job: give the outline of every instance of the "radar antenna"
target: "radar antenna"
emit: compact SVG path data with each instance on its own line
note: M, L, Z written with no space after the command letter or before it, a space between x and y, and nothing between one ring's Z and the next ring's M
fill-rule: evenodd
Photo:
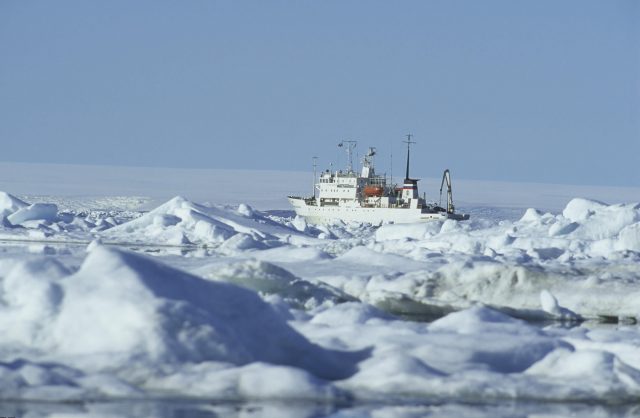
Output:
M407 143L407 155L406 170L406 174L405 179L410 179L409 174L410 154L410 146L411 144L415 144L416 142L410 139L414 136L411 134L406 134L407 140L402 142Z

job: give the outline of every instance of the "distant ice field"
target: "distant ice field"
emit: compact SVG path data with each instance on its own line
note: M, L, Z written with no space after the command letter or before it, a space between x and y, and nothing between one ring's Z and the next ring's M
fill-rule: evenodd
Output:
M309 172L253 170L182 169L141 167L127 167L16 163L0 162L0 190L19 196L48 197L54 198L71 197L87 202L95 198L98 209L105 205L104 197L123 197L132 199L129 207L123 206L124 202L115 199L111 202L121 208L140 207L150 209L178 195L197 202L230 205L247 204L262 210L289 209L286 195L308 195L312 193L313 173ZM572 198L579 197L611 203L640 201L640 188L528 183L514 183L460 179L453 174L454 199L459 208L471 211L475 208L505 208L524 209L532 207L540 210L560 212ZM424 178L419 184L420 192L425 192L429 201L439 201L440 179ZM147 199L142 203L136 199Z
M322 416L359 417L579 415L589 417L633 416L640 409L640 189L504 183L454 180L454 198L460 210L471 214L471 220L399 225L336 224L325 226L309 224L288 209L284 196L311 190L312 176L306 173L212 170L188 170L16 164L1 163L0 168L0 346L0 415L23 416ZM420 188L437 202L438 181L426 178Z

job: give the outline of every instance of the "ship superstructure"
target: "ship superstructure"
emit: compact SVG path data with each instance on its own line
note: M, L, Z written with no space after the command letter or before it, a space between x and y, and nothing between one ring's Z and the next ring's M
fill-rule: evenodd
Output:
M408 134L407 139L407 155L406 174L401 188L387 179L386 175L377 175L374 165L375 148L370 147L362 160L362 168L360 173L354 172L352 161L353 151L356 145L355 141L343 141L338 146L346 148L348 155L348 164L345 171L328 169L321 173L318 180L314 172L314 192L312 197L289 196L289 200L298 216L302 216L312 223L331 223L337 220L363 222L375 224L386 223L408 223L450 219L463 220L468 219L469 215L456 213L453 203L449 170L445 170L440 191L442 196L442 186L447 185L447 208L426 202L425 196L419 197L418 180L409 176L410 146L415 143Z

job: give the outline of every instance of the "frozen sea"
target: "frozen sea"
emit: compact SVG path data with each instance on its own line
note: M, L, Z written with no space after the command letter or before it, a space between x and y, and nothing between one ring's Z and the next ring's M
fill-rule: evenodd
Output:
M386 417L637 416L640 412L640 189L453 180L458 211L471 213L471 220L408 225L308 224L288 210L286 194L304 194L313 180L309 174L272 171L198 170L0 163L0 416L201 417ZM425 179L420 184L428 199L439 201L437 179Z

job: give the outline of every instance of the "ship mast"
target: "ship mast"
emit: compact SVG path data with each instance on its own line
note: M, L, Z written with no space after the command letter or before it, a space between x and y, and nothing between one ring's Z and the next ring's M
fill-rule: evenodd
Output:
M313 165L313 197L315 201L316 193L317 173L316 170L317 166L317 162L318 158L319 157L316 156L312 157Z
M411 139L413 135L411 134L407 134L407 140L402 142L407 143L407 155L406 170L406 174L405 179L410 179L409 174L410 154L410 144L415 144L416 142L415 141L411 141Z
M348 156L348 161L347 172L350 173L353 171L353 163L352 156L353 150L356 146L357 145L357 141L349 140L342 140L338 145L338 147L341 147L346 146L346 148Z

